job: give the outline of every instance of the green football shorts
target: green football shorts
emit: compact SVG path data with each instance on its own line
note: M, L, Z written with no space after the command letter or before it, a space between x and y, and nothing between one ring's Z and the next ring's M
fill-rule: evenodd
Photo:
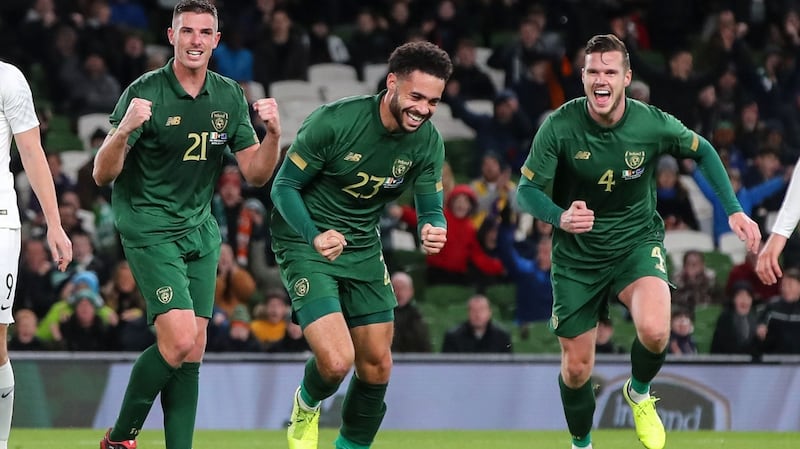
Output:
M609 316L609 300L615 299L622 290L639 278L650 276L658 277L669 283L666 267L666 252L662 243L650 241L643 244L604 266L593 266L589 263L582 267L568 267L553 263L551 273L554 303L549 328L557 336L569 338L578 336L595 327L601 316Z
M196 316L210 318L212 314L216 281L216 272L219 258L221 238L218 226L214 218L210 217L201 226L177 240L147 247L124 247L124 252L138 286L147 304L148 323L152 324L157 316L173 309L194 310Z

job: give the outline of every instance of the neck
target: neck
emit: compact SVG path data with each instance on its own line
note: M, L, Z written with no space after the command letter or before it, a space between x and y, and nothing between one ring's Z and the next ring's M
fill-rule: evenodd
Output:
M191 69L179 63L176 59L173 63L173 70L178 81L187 93L193 97L198 95L204 84L207 71L207 66L197 69Z
M390 110L390 95L388 90L381 99L379 106L379 114L381 122L385 129L390 132L395 132L399 130L400 126L393 115Z
M626 105L626 97L624 96L620 99L620 103L607 114L603 115L598 113L589 106L587 101L587 107L589 115L595 122L604 127L610 127L619 122L624 114Z

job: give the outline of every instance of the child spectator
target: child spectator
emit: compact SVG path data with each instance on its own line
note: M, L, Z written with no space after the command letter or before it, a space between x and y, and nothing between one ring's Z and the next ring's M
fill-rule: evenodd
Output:
M456 185L446 202L444 213L448 226L447 242L439 254L427 256L428 274L428 280L430 284L445 283L465 285L477 283L483 285L487 282L487 278L497 277L503 274L504 268L500 260L488 256L482 249L477 237L477 232L470 218L477 207L477 199L473 190L467 185Z
M39 351L47 349L42 341L36 335L37 322L38 320L34 312L28 309L19 309L15 315L15 323L14 327L15 331L8 344L8 349L12 351Z
M697 354L698 350L695 342L693 338L694 327L690 313L683 310L678 310L672 313L671 324L671 331L669 343L669 353L676 355L686 355Z
M286 318L289 314L289 304L287 296L283 290L273 290L267 293L264 302L256 305L253 312L255 318L250 325L251 330L257 340L267 349L272 345L282 340L286 334L287 322Z
M740 281L731 287L730 301L717 319L711 345L711 354L754 354L756 350L756 341L757 315L753 306L754 300L752 287L747 281Z

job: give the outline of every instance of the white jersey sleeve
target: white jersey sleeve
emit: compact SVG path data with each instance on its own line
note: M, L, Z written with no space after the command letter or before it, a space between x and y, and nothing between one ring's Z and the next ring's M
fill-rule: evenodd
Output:
M0 228L17 228L21 227L13 176L9 170L11 142L15 134L30 130L40 125L35 110L30 86L22 73L16 66L0 61Z
M775 222L772 228L772 232L788 238L796 228L800 219L800 167L796 166L794 171L781 207Z

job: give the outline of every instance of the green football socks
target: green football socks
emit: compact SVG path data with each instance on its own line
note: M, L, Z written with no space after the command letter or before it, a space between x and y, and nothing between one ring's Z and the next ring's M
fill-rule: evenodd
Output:
M564 382L560 373L558 380L565 416L572 439L573 444L578 447L587 447L591 442L591 437L590 433L592 425L595 408L595 397L592 385L591 379L587 381L584 385L576 389L569 388Z
M667 351L666 349L658 354L651 352L641 343L637 336L634 340L631 349L631 358L632 372L631 387L636 393L644 394L649 393L650 383L659 371L664 363Z
M305 366L305 374L301 383L300 396L303 402L309 407L314 408L323 400L334 394L339 389L339 383L333 384L328 383L321 375L317 366L315 357L311 357L307 362Z
M384 400L388 384L370 384L362 381L354 375L351 379L342 407L342 423L339 437L336 443L336 449L359 449L368 448L374 440L386 412L386 405Z
M155 343L140 354L133 366L118 418L111 431L109 438L113 441L122 441L135 439L147 416L157 395L173 376L176 370L166 362L160 353Z
M198 401L199 381L199 371L200 363L194 362L185 362L175 372L174 376L170 379L161 391L161 402L164 413L164 428L166 448L171 449L192 449L193 435Z

